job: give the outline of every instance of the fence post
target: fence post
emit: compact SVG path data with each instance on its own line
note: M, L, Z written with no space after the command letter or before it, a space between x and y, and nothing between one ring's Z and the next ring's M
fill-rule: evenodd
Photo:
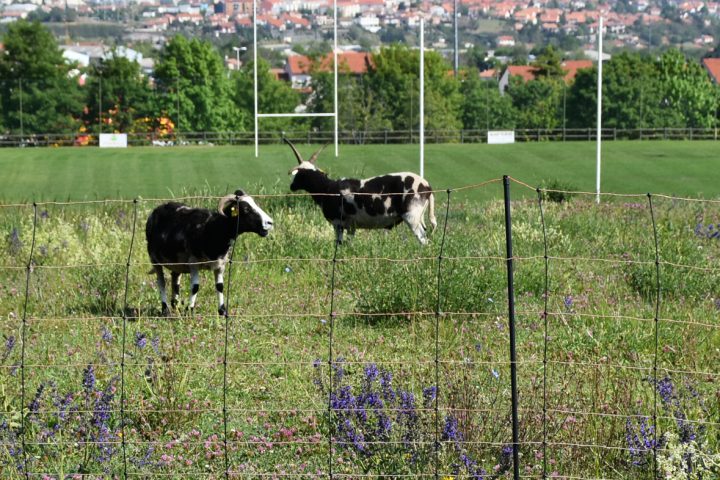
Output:
M652 194L648 192L647 195L652 224L653 231L655 262L655 277L656 283L654 317L654 344L653 367L653 424L654 428L653 433L653 458L654 470L657 471L658 467L658 438L662 437L659 432L657 409L658 405L657 399L658 395L658 362L659 340L659 320L661 297L661 281L660 256L657 223L655 216Z
M512 416L513 458L513 476L514 480L519 480L520 476L519 459L519 437L517 375L515 333L514 277L513 270L512 230L511 225L510 192L510 187L509 176L503 175L506 245L507 284L508 292L508 305L510 356L511 382Z
M128 294L130 278L130 270L132 255L136 234L137 215L138 207L138 198L133 199L133 219L132 234L126 263L124 292L123 301L122 324L121 359L120 412L121 446L123 469L122 479L127 479L127 475L128 466L126 434L125 425L126 425L125 406L126 397L125 392L125 367L126 343L128 316Z
M543 479L547 478L547 373L548 333L548 320L549 286L549 267L548 250L547 233L543 205L543 194L540 188L536 188L543 236L544 262L544 294L543 313L542 315L544 324L543 335L543 403L542 409L543 413L542 421L543 427L543 439L542 443L543 465Z
M435 360L434 364L435 376L434 414L435 426L435 439L434 443L435 463L435 478L438 478L439 474L440 434L440 418L439 405L440 387L439 383L440 379L440 319L443 315L442 308L442 265L444 249L446 241L446 237L449 214L450 202L452 190L447 188L447 196L446 209L437 265L437 291L434 332L435 340Z
M36 240L38 209L37 203L33 202L32 242L31 241L30 252L26 268L25 287L21 329L21 352L20 375L21 386L20 431L20 437L22 449L22 464L25 478L29 479L28 461L26 433L26 424L29 419L24 414L26 406L25 404L26 390L26 375L25 371L27 332L27 314L30 292L30 277L33 270L33 262Z
M336 236L334 243L330 282L330 295L329 316L328 320L329 326L328 357L328 390L327 407L328 415L332 420L333 412L333 407L332 400L334 383L333 368L334 342L335 316L336 318L335 309L336 277L338 265L338 249L340 238ZM331 420L328 436L328 475L330 480L333 480L333 457L335 428ZM340 214L341 220L344 216L344 203L339 195L338 197Z

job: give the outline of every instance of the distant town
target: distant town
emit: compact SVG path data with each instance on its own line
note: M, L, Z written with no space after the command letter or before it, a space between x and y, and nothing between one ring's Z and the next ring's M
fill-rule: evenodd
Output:
M718 56L720 32L720 2L690 1L671 4L657 0L628 0L603 3L581 0L467 0L458 1L338 0L337 5L339 43L347 64L355 74L366 67L365 56L382 45L400 42L416 47L420 18L426 20L426 48L438 50L452 61L455 45L454 30L457 19L459 57L464 65L472 65L498 80L508 64L527 64L532 62L534 49L554 44L568 62L596 60L596 39L600 16L603 20L604 51L609 55L621 51L654 51L675 47L696 58ZM237 70L251 58L254 3L248 0L217 0L213 3L181 0L98 1L92 0L33 0L22 2L0 0L0 33L12 22L22 19L41 21L54 31L67 59L83 66L110 55L119 55L137 61L148 75L152 74L155 57L164 43L174 35L198 36L211 41L218 47L229 70ZM290 59L298 54L326 55L331 47L333 26L333 2L326 0L264 0L256 2L259 46L276 73L300 89L306 82L307 66L302 57Z

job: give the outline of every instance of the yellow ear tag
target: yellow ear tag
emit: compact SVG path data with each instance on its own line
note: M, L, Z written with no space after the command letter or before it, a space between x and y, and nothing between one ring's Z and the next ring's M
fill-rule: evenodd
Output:
M232 208L231 206L231 215L232 217L236 217L238 216L238 212L237 208L233 206Z

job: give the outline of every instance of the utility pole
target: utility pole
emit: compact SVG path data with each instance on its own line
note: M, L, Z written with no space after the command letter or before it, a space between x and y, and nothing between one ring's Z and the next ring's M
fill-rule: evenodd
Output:
M454 36L454 77L457 78L458 74L459 63L458 38L458 18L457 1L459 0L453 0L453 14Z
M99 126L99 133L102 133L102 126L103 116L102 111L103 113L102 106L102 76L98 76L99 84L98 104Z

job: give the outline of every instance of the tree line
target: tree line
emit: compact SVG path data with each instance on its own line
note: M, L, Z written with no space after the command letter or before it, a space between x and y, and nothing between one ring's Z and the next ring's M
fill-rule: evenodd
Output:
M144 75L138 63L113 55L83 70L65 61L53 34L39 23L22 21L12 24L2 39L4 52L0 57L0 132L18 134L123 132L130 133L152 133L253 131L253 64L246 64L238 71L228 71L219 53L209 42L177 36L168 41L161 51L152 76ZM498 87L498 79L481 79L476 68L463 69L456 78L448 62L437 52L425 52L425 129L453 130L590 128L596 125L597 68L579 70L572 84L565 83L561 53L548 45L533 61L537 79L527 82L514 76L502 94ZM702 65L675 49L653 56L624 52L603 63L603 127L620 129L655 128L716 128L720 103L720 88L713 83ZM419 52L400 44L380 48L365 75L351 75L340 65L339 90L339 129L361 133L380 130L417 130L419 122ZM333 108L333 74L316 67L311 69L312 79L310 93L292 89L288 82L275 78L266 62L258 60L258 106L260 112L290 112L303 103L309 112L331 112ZM331 130L333 120L326 117L299 118L268 118L261 121L262 131L297 129Z

